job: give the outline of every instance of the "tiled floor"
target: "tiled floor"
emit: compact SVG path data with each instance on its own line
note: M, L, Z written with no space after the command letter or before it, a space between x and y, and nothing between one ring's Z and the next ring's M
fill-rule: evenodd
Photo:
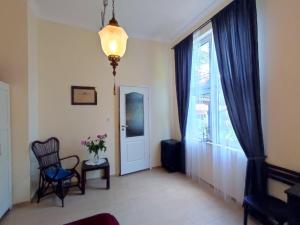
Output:
M155 170L142 172L121 177L111 177L111 190L99 189L106 184L97 180L88 181L86 195L71 195L66 198L64 208L59 207L61 202L54 197L50 197L46 199L42 200L40 204L34 203L26 206L13 209L0 223L2 225L59 225L103 212L108 212L116 216L121 225L242 225L243 208L236 203L225 201L210 188L196 183L187 178L183 175L176 173L170 174L161 169L153 169ZM249 225L257 224L250 220Z

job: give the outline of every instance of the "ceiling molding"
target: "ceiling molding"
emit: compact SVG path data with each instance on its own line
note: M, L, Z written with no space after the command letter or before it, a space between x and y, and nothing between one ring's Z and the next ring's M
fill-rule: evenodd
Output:
M187 34L192 32L195 27L199 26L199 23L212 16L216 9L220 9L220 5L225 5L233 0L190 0L189 3L179 0L153 0L149 2L149 0L120 0L117 5L117 17L120 18L121 24L127 32L129 36L138 39L148 40L171 44L176 42ZM28 5L37 17L41 19L74 27L77 27L95 32L98 32L100 27L100 6L101 0L72 0L28 0ZM107 16L110 16L109 9ZM129 8L127 4L131 4ZM165 7L169 7L167 11ZM82 14L77 13L82 12Z
M216 14L225 7L233 1L234 0L225 0L220 2L220 1L215 0L214 2L205 9L197 16L188 22L175 32L173 34L173 39L169 41L173 46L180 42L183 39L190 34L204 23L209 20Z
M198 15L193 18L192 18L183 25L172 34L172 40L170 40L171 43L175 41L177 39L184 34L185 34L190 30L196 26L199 22L205 20L209 14L209 13L212 9L216 7L218 1L214 0L211 4L200 12L199 15Z

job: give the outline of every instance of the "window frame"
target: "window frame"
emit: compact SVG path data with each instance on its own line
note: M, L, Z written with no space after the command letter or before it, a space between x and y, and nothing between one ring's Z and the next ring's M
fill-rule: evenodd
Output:
M200 47L208 43L209 45L209 88L209 94L210 100L209 104L208 121L208 129L207 136L208 137L204 138L204 133L201 135L203 136L202 140L205 142L212 142L212 109L211 111L212 104L212 100L211 96L212 90L212 80L211 71L212 65L211 67L212 42L213 44L212 37L212 31L213 30L209 29L204 33L200 34L196 37L195 36L193 42L195 42L195 40L200 43L195 43ZM194 75L194 71L192 71L192 75ZM196 78L191 78L194 79Z
M197 45L196 49L197 51L204 45L208 43L209 45L209 99L210 97L208 116L208 132L203 132L197 136L197 134L193 137L200 140L203 142L214 145L222 146L226 148L233 149L238 151L242 149L240 146L231 145L227 143L222 143L221 133L222 133L221 129L220 118L221 118L220 111L220 106L221 98L223 94L221 86L220 76L216 59L216 57L213 52L215 47L214 45L213 34L211 26L209 26L203 31L199 31L194 37L194 41L193 45ZM199 68L201 64L196 65L193 65L192 72L192 78L191 78L193 82L197 81L196 74L195 72L197 67ZM199 95L190 95L197 98L202 96ZM195 82L192 87L192 88L196 88Z

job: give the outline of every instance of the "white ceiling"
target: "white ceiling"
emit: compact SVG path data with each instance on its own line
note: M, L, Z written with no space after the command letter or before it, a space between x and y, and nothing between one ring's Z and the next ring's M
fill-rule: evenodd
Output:
M166 42L171 42L175 40L183 33L196 24L196 22L207 16L216 8L226 0L115 0L116 10L116 18L121 26L124 27L130 37L140 38ZM100 11L102 7L102 0L31 0L31 5L37 15L44 19L69 25L83 27L94 31L98 31L100 27ZM109 6L106 15L106 24L111 16L111 0L109 0Z

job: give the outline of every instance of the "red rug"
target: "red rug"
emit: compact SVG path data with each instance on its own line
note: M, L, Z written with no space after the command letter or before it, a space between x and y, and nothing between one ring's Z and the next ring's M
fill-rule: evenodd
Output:
M66 224L64 225L119 225L119 224L115 217L107 213L102 213L104 214L100 214L90 217L76 221Z

